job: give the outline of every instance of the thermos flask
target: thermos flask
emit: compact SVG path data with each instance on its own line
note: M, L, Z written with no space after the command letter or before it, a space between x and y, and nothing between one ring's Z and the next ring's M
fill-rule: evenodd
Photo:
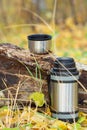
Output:
M78 85L77 81L79 78L79 73L76 67L74 59L69 57L60 57L55 60L53 68L51 70L50 74L50 78L48 88L50 100L50 106L52 114L53 117L56 118L66 121L68 121L72 122L73 120L77 120L78 118Z

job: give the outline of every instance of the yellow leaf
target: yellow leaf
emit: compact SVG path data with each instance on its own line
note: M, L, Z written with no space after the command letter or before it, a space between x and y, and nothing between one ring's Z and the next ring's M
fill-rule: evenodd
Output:
M36 104L37 106L42 107L44 104L45 103L44 94L40 92L35 92L31 94L29 98L29 99L33 100Z

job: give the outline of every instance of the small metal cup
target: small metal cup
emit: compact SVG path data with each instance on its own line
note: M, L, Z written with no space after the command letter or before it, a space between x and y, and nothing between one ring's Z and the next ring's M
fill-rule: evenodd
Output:
M52 44L51 39L52 39L51 35L45 34L32 34L34 35L29 35L28 38L28 46L31 53L42 54L48 53L51 49Z

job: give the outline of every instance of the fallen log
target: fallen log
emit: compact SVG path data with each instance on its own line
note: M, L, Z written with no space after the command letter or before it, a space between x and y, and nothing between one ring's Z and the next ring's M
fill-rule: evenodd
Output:
M42 75L42 79L47 79L47 76L52 66L54 59L55 58L52 58L49 54L43 55L38 55L32 54L28 51L30 50L24 50L24 49L8 43L6 44L0 44L0 65L1 69L10 73L16 74L29 75L31 76L32 74L35 78L35 75L39 76L38 71L40 70ZM37 71L37 75L36 73Z
M49 73L50 70L53 64L54 60L49 54L43 55L35 55L30 53L29 50L25 50L14 45L7 43L5 44L0 44L0 69L1 67L0 76L0 89L3 90L5 96L4 97L8 98L8 94L10 90L10 93L9 98L15 98L15 97L17 90L18 86L19 88L18 94L17 96L17 100L21 99L23 101L28 101L28 98L31 93L36 91L40 91L41 87L42 88L42 92L47 96L45 96L47 101L49 101L48 95L47 80ZM8 88L10 89L5 89Z
M16 95L17 94L17 98L17 102L22 103L20 102L28 103L29 101L29 97L31 93L36 91L40 91L41 88L43 90L41 91L47 95L45 97L48 101L47 86L47 82L45 80L41 80L30 76L17 74L13 74L6 72L2 71L4 72L0 71L0 88L2 91L0 92L3 92L4 96L1 98L4 102L1 104L0 105L7 103L7 101L12 99L14 100ZM18 91L18 95L17 93L17 89Z
M37 91L41 91L40 90L42 86L42 91L45 95L47 102L49 102L48 94L48 90L47 79L49 75L50 69L52 68L55 58L52 53L47 54L43 55L38 55L30 53L29 50L26 50L17 46L7 43L3 44L0 44L0 82L0 88L4 95L3 100L7 98L7 97L11 98L15 98L15 97L17 93L17 100L21 102L27 102L28 100L29 95L33 92ZM79 68L79 64L77 64L77 68L81 71L80 78L80 80L79 80L84 86L87 90L87 70L84 70L84 67L81 66L81 64ZM82 110L82 106L80 105L87 106L86 102L87 98L87 93L82 89L80 85L79 86L79 103ZM6 103L4 102L1 105ZM87 109L85 106L86 109L85 112ZM17 92L18 90L18 94ZM84 104L86 105L83 105ZM83 109L84 111L84 108Z

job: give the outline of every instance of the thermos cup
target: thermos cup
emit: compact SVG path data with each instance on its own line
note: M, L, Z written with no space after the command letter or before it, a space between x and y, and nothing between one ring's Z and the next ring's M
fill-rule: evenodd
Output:
M28 38L28 46L31 53L42 54L48 53L51 49L52 43L51 39L52 39L51 35L45 34L32 34L34 35L29 35Z

